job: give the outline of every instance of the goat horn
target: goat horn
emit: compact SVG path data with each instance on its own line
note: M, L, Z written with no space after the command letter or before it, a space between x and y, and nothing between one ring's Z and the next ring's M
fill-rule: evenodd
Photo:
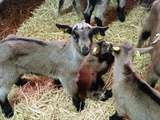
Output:
M160 33L157 33L155 37L155 40L150 44L152 45L156 44L159 40L160 42Z

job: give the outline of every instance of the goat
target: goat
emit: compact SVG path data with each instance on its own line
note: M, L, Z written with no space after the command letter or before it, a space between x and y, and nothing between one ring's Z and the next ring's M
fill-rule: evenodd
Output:
M117 48L118 47L113 47L114 57L115 55L115 60L113 68L113 84L112 89L113 95L115 99L116 105L116 113L110 117L110 120L122 120L123 116L127 115L130 120L158 120L160 117L160 93L158 92L149 85L143 80L141 80L135 72L133 68L132 61L134 55L138 52L142 54L145 53L150 52L153 48L155 46L150 46L146 48L134 48L130 45L129 44L125 44L121 46Z
M106 100L112 96L112 94L111 90L103 90L103 89L105 85L103 80L102 79L102 75L109 71L114 61L114 58L110 50L110 48L113 46L103 41L101 41L94 44L93 45L92 52L86 57L82 67L81 68L79 72L79 76L77 84L78 88L78 94L83 100L85 103L85 99L88 98L95 100L102 100L102 101ZM45 85L48 88L51 88L51 84L52 82L47 79L48 78L40 77L25 77L25 76L21 78L22 80L20 81L26 81L26 80L31 83L26 85L14 96L14 100L12 101L17 101L16 98L19 97L21 98L21 92L26 93L24 94L34 93L33 91L37 89L37 87L36 85L38 84L44 88L46 88ZM53 85L52 86L56 86L60 87L61 86L60 82L57 82L60 80L55 80ZM64 42L62 41L56 41L61 47L64 45ZM55 44L55 40L54 42L51 43L54 44Z
M90 23L91 16L95 8L96 8L96 15L95 19L96 23L98 26L102 26L103 24L104 15L106 8L107 8L110 1L111 0L87 0L87 6L85 10L84 11L84 17L86 22L89 23ZM118 18L121 22L125 21L125 15L124 10L126 2L126 0L117 0L117 14Z
M156 36L157 33L160 33L160 11L159 13L160 9L160 0L156 0L155 2L154 0L152 7L151 6L151 11L149 15L146 19L143 25L143 28L139 38L138 45L136 46L141 47L143 45L146 40L150 37L149 44L153 41L155 36ZM160 45L158 43L151 53L151 59L152 63L151 64L151 68L148 75L148 80L147 80L149 84L153 87L155 87L156 82L157 84L158 79L160 79L160 64L159 60L160 52L159 53L160 49Z
M112 45L107 43L103 41L99 41L101 42L97 42L95 46L94 45L93 53L87 56L86 61L83 65L80 71L79 81L77 82L80 96L83 96L84 99L88 96L93 99L99 99L104 101L105 100L112 96L112 94L111 90L109 90L103 91L102 89L104 86L105 85L103 80L102 79L102 75L103 75L107 72L108 72L112 65L114 61L114 57L111 52L110 49L112 46Z
M3 112L6 117L10 117L13 116L13 110L7 98L7 96L13 84L17 82L22 83L18 81L20 76L24 74L31 73L39 74L41 75L59 79L66 92L72 97L73 103L77 108L77 110L82 110L84 105L80 100L82 99L77 95L77 84L76 84L79 75L78 72L80 68L82 62L85 56L89 54L91 48L93 36L107 30L107 27L93 27L86 23L82 22L71 27L67 25L55 24L58 28L71 35L73 37L60 49L59 46L41 41L31 39L23 38L10 38L0 42L0 87L0 104Z

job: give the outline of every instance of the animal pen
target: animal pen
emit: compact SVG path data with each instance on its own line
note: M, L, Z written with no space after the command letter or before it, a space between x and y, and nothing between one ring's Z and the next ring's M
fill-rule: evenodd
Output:
M113 115L115 112L115 99L111 98L106 101L99 101L88 99L86 101L85 109L78 113L72 103L71 97L67 96L65 92L62 87L58 87L52 82L50 78L42 76L31 75L23 76L23 77L30 81L26 84L20 88L15 85L13 86L8 98L10 102L14 109L14 116L9 119L14 120L109 120L109 116ZM81 21L81 18L77 16L76 12L73 10L70 12L61 16L58 13L58 8L59 0L4 0L0 6L0 38L3 39L10 34L15 34L19 36L27 37L47 41L52 41L56 40L65 41L65 42L69 39L69 35L64 33L57 29L55 25L56 23L60 23L69 25L73 25ZM104 26L108 26L109 28L106 32L104 39L106 42L110 42L114 44L120 44L126 41L135 46L137 45L139 34L140 33L145 16L149 13L148 9L140 5L134 0L127 0L126 5L126 18L125 22L121 22L117 20L116 15L116 0L111 0L109 7L105 15ZM148 73L147 72L150 67L149 63L151 59L149 54L134 57L134 65L141 79L146 79ZM111 89L112 85L112 67L109 73L103 75L103 79L105 82L105 88ZM70 6L69 0L66 0L64 7ZM4 120L6 119L0 111L0 120ZM92 19L91 25L95 25ZM159 89L159 87L156 88Z

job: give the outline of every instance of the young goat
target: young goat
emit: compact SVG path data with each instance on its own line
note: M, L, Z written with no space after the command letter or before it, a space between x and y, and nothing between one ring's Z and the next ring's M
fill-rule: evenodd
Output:
M111 49L112 45L105 42L106 41L101 41L96 43L95 43L92 48L92 52L86 57L82 64L81 68L79 72L79 77L77 82L78 90L78 96L80 96L82 102L85 103L85 100L87 97L94 100L102 100L102 101L106 100L111 97L112 97L112 91L110 90L103 90L103 88L105 85L104 81L102 79L102 75L103 75L109 71L114 61L114 55L113 57L110 47ZM61 41L60 42L61 44Z
M141 47L146 40L150 37L149 44L153 41L155 36L156 36L157 33L160 33L160 11L159 13L160 9L160 0L156 0L153 4L151 8L151 11L149 15L144 23L142 31L140 35L139 41L137 46L140 47ZM149 84L153 87L155 87L155 85L160 78L160 64L159 60L160 56L160 44L157 44L156 46L151 53L151 58L152 62L151 64L151 68L148 75L148 80L147 80Z
M132 61L132 57L134 56L136 52L145 53L150 51L154 48L153 47L143 48L134 48L128 44L123 44L125 45L120 46L120 48L114 47L113 48L115 59L115 61L113 71L113 84L112 89L116 104L116 108L117 112L112 116L111 115L110 120L122 120L122 117L127 115L128 116L130 120L158 120L160 117L160 93L148 85L145 81L140 79L137 75L133 69Z
M82 64L81 68L79 72L79 77L77 82L78 88L78 95L82 98L81 101L82 99L84 104L87 97L96 100L102 100L102 101L106 100L111 97L112 97L112 91L110 90L103 90L103 88L105 85L104 81L102 79L102 75L103 75L109 71L114 61L114 57L112 54L111 47L112 49L112 44L106 43L105 41L102 41L95 43L92 48L92 52L86 57ZM59 44L64 44L60 42L62 41L58 41L61 43Z
M86 57L82 67L81 68L79 72L79 79L77 83L78 87L78 94L82 99L84 103L87 97L94 100L102 100L102 101L106 100L111 97L112 97L112 91L110 90L105 90L103 89L105 85L104 81L102 79L102 75L109 71L114 61L114 57L112 54L111 50L112 44L106 43L105 41L102 41L98 42L93 45L92 52ZM19 100L15 98L19 97L19 98L24 96L24 92L26 94L32 94L37 88L37 84L44 88L49 88L53 87L51 84L52 82L45 80L48 78L40 77L33 77L31 78L21 77L15 84L19 86L25 84L25 83L30 81L30 84L25 85L14 97L14 100L12 101L16 101ZM53 44L58 46L62 48L65 44L65 42L63 41L53 41L48 44ZM59 87L61 86L60 82L57 82L60 80L55 80L54 82L54 86L58 86ZM12 35L7 37L7 39L15 37L19 38L17 37L19 36L14 36Z
M103 75L107 72L108 72L112 65L114 61L114 57L110 49L112 46L112 45L107 43L103 41L100 42L96 43L96 45L95 45L92 53L86 57L86 61L83 65L80 71L79 81L77 82L79 90L79 94L84 97L84 100L87 97L95 99L105 100L112 96L112 94L111 90L110 90L103 91L104 84L105 85L103 80L102 79L102 75Z
M79 78L77 82L78 88L78 92L77 94L82 98L81 100L82 102L82 99L84 104L87 97L94 100L102 100L102 101L106 100L111 97L112 97L112 91L110 90L103 90L103 88L105 85L104 81L102 79L102 75L109 71L114 61L114 57L111 52L110 47L111 49L112 45L107 43L104 41L100 41L93 45L94 46L93 49L92 53L87 56L84 61L83 65L80 70L79 73ZM56 44L60 46L61 47L63 46L65 42L63 41L54 41L50 43L52 44ZM58 82L57 85L60 86L61 86L57 79L56 81ZM26 80L24 79L20 81L26 82ZM34 82L33 80L32 82ZM16 84L17 86L17 83Z
M80 102L81 98L77 94L78 90L77 86L77 82L79 74L78 73L82 62L85 56L89 54L91 48L93 36L102 32L106 31L107 27L93 27L86 23L82 22L77 24L72 27L65 25L56 24L57 27L65 32L70 34L72 37L62 48L58 46L53 44L49 44L45 42L29 39L21 38L17 38L11 37L5 40L0 42L0 87L0 103L2 110L6 117L10 117L13 116L13 111L11 106L7 98L7 96L13 84L18 82L20 86L21 81L18 81L21 75L29 73L33 73L51 77L52 78L58 78L62 84L67 93L72 97L74 105L76 106L78 110L83 109L84 104Z
M110 1L111 0L87 0L87 6L85 10L84 11L84 17L86 22L89 23L90 23L91 17L92 14L95 8L96 8L96 15L95 19L96 23L98 26L102 26L103 24L104 14L106 10L106 8L107 8ZM123 22L124 20L125 22L125 15L124 10L126 2L126 0L117 0L117 15L119 20Z

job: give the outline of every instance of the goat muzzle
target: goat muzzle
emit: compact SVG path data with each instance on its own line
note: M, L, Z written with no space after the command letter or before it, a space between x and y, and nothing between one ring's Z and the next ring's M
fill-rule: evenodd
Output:
M81 53L83 56L87 56L89 54L90 50L91 49L85 46L83 48L82 46Z

